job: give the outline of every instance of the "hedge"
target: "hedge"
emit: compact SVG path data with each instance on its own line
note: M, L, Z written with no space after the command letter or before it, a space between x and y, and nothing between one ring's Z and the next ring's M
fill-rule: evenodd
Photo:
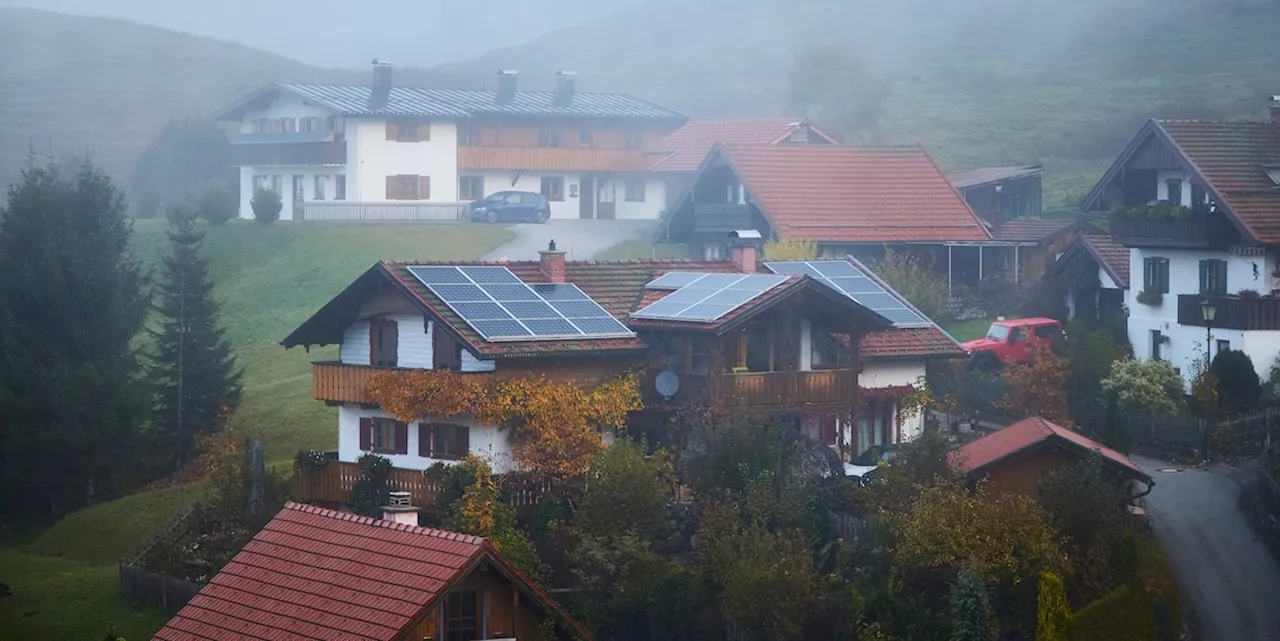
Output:
M1072 641L1108 641L1112 640L1139 641L1156 641L1156 625L1154 612L1150 604L1145 601L1142 595L1129 586L1121 586L1106 596L1084 607L1073 616L1070 637Z

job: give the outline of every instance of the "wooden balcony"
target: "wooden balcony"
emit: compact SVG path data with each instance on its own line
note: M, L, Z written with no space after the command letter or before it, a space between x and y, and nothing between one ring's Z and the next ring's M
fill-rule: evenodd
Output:
M680 389L671 399L663 399L654 392L653 379L658 372L652 370L642 383L645 406L688 406L692 405L737 406L753 408L783 408L812 405L829 405L852 404L856 401L858 392L856 375L849 369L721 374L715 376L682 374Z
M751 210L749 205L743 204L699 204L694 205L694 233L707 233L726 234L734 230L751 229Z
M1115 217L1110 222L1111 233L1116 242L1129 247L1182 248L1205 249L1210 247L1213 240L1210 233L1209 214L1203 211L1196 211L1188 219L1150 219Z
M294 499L305 502L316 502L339 505L345 504L349 501L351 490L360 477L359 469L355 463L331 460L318 467L305 467L295 463L294 467L293 488ZM421 470L393 468L388 483L389 491L405 491L410 493L412 505L429 514L440 512L439 498L442 490L439 484L427 478ZM514 487L503 487L503 501L522 514L530 514L539 501L551 492L551 486L544 483L522 483Z
M1202 301L1209 300L1216 306L1216 313L1212 328L1239 330L1280 330L1280 299L1270 298L1261 298L1249 300L1232 296L1178 295L1178 321L1180 325L1206 327L1200 307Z
M304 142L237 142L231 145L231 164L237 166L312 166L317 165L336 166L345 165L347 161L346 141L306 141Z

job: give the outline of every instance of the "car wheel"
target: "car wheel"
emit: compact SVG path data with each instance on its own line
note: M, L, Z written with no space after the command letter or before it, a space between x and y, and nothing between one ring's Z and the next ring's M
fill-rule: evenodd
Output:
M546 222L549 217L547 211L539 211L535 213L534 222L541 224Z
M999 371L1001 367L999 360L992 354L982 354L977 356L973 360L973 369L981 372L990 373Z
M499 219L498 213L495 211L489 211L486 216L486 221L491 224L497 223Z

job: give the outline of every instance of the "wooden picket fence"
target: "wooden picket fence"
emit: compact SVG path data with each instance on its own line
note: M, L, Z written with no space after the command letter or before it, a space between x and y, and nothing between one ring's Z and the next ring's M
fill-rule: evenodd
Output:
M331 460L319 466L304 466L295 462L293 492L295 500L336 505L348 504L352 489L361 476L358 467L355 463ZM388 481L388 490L409 492L412 504L426 513L437 513L443 507L439 505L442 489L439 483L426 477L421 470L393 468ZM522 516L529 514L553 489L549 482L535 483L516 483L504 488L504 500Z
M175 611L180 609L200 591L205 584L167 575L147 569L144 565L151 552L161 546L169 546L190 533L191 529L201 523L205 514L204 507L198 501L178 516L163 530L147 541L144 545L125 557L118 565L118 573L122 594L130 602L146 606L164 608Z

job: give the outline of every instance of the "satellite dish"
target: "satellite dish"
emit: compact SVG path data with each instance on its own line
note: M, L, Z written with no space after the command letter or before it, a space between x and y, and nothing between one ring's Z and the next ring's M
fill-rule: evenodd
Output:
M672 397L679 391L680 383L679 377L675 372L668 370L664 370L656 376L654 384L656 392L668 400Z

